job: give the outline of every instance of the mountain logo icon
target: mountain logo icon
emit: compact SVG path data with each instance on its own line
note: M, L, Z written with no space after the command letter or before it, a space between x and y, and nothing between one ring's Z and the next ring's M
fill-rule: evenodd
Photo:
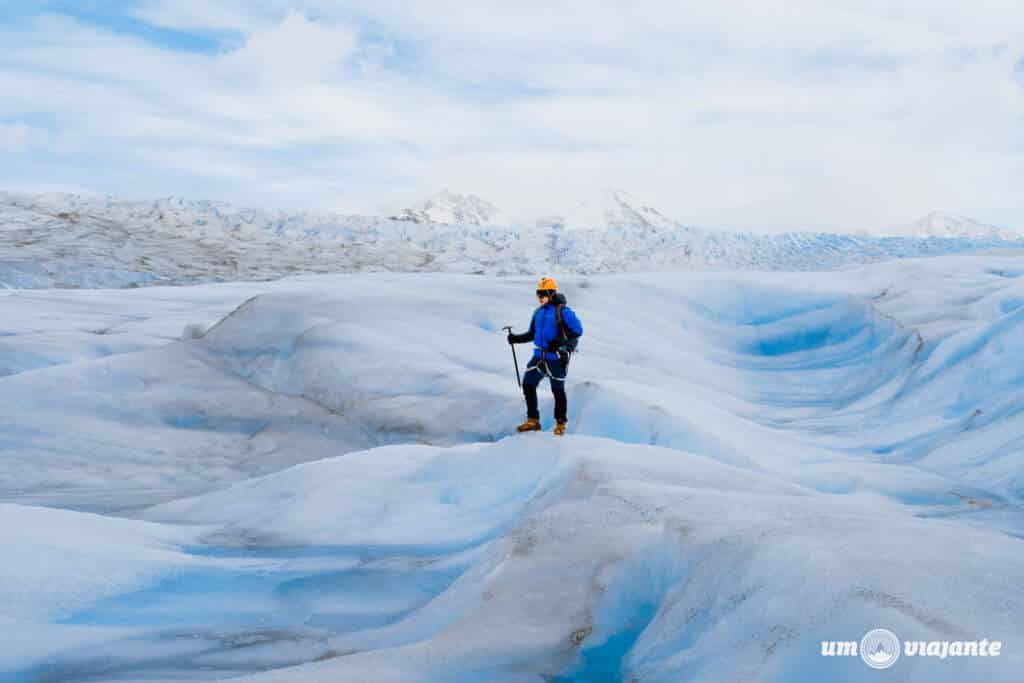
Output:
M901 653L901 642L894 633L886 629L872 629L862 638L859 649L863 661L869 666L876 669L885 669L891 667L898 659Z

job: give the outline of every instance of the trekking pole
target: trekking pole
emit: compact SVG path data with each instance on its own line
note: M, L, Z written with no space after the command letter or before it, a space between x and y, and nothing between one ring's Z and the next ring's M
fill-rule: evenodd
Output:
M522 388L520 376L519 374L518 363L514 345L510 343L510 348L511 346L514 361L516 376L517 385L520 389ZM502 329L511 334L512 326L506 326Z

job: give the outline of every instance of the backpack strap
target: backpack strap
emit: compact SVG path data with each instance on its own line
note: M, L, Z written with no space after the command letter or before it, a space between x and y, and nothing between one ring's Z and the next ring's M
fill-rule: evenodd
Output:
M564 308L564 304L558 304L556 307L556 318L560 337L566 345L570 345L573 337L569 335L568 331L564 324L562 310ZM568 350L569 353L573 353L574 349L570 347Z

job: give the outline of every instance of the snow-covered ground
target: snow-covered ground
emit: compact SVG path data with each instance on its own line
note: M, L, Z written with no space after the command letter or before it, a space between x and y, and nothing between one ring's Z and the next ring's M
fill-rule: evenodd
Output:
M559 278L586 331L569 379L570 436L513 433L523 411L502 326L524 329L534 304L532 276L496 278L444 273L362 273L304 276L269 282L111 290L10 290L0 294L0 542L6 553L0 568L0 681L206 680L249 675L259 681L865 681L1019 681L1024 661L1024 416L1024 363L1024 269L1015 255L994 253L902 260L828 273L720 272L567 275ZM857 658L821 657L821 640L855 640L878 626L909 640L1001 640L1002 654L991 658L901 658L889 673L872 671ZM550 430L550 398L542 387L544 425Z
M969 252L995 248L1024 249L1024 241L1000 241L994 232L959 238L874 237L796 232L770 235L708 230L679 224L627 194L615 191L557 216L526 224L494 225L485 221L502 219L495 208L479 198L443 193L423 206L394 218L353 216L321 212L258 211L213 202L176 199L131 201L63 194L29 194L0 192L0 288L132 287L156 284L267 280L298 274L379 271L476 273L494 275L531 274L548 269L580 274L716 269L821 270L907 257Z

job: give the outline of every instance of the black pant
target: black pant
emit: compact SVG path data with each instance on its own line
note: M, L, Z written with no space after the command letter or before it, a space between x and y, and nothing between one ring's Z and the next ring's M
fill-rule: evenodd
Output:
M531 360L523 377L523 390L527 406L527 418L539 419L537 391L537 386L543 377L549 377L551 388L555 403L554 410L554 415L556 422L567 422L567 398L564 387L566 374L566 364L560 359L544 359L536 358Z

